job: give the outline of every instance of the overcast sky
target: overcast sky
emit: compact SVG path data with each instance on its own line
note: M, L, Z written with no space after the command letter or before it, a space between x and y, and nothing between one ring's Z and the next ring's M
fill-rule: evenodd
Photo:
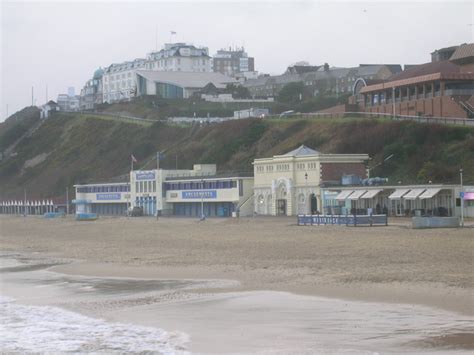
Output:
M49 99L56 99L58 93L65 93L70 85L75 87L77 95L96 68L127 60L145 57L148 52L170 41L170 31L177 31L172 41L181 41L209 47L211 56L221 47L244 46L249 55L255 57L256 71L280 75L289 64L303 60L313 64L328 62L331 66L356 66L360 63L390 63L411 64L428 62L434 49L473 41L474 6L472 1L399 2L248 1L190 2L151 1L145 2L47 2L1 1L1 120L5 120L7 103L10 115L23 107L31 104L31 87L34 86L35 105L45 103L47 85Z

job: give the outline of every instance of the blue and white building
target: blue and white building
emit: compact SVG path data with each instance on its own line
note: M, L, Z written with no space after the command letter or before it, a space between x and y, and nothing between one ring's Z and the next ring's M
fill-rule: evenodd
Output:
M192 170L167 170L163 169L143 170L134 170L130 172L130 182L102 184L75 185L76 191L76 198L86 210L80 210L85 213L95 213L99 215L126 215L127 211L135 207L141 207L145 216L171 215L195 217L204 215L208 217L225 217L238 214L245 216L253 214L253 177L236 174L231 176L224 176L216 174L216 164L195 164Z
M81 205L86 210L82 210L79 212L88 213L95 213L99 215L126 215L127 210L131 203L130 186L129 182L122 182L120 183L106 183L94 184L74 185L76 192L76 201L82 202Z
M254 207L253 204L253 177L236 175L232 176L221 176L217 175L203 178L196 177L190 178L170 178L165 182L166 196L166 201L168 205L172 206L172 214L178 216L197 217L203 214L207 217L228 217L237 215L244 216L252 216Z

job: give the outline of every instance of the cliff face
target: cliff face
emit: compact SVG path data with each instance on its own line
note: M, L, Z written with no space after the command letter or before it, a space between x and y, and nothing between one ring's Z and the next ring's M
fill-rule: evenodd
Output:
M326 153L368 153L372 158L369 167L378 164L386 157L393 154L392 158L371 171L371 176L388 177L390 182L415 183L458 183L459 169L463 165L466 183L474 183L474 129L470 128L363 119L271 119L263 120L249 119L202 126L180 126L157 122L125 121L116 118L58 113L44 122L30 135L19 135L19 141L11 155L0 161L0 199L20 197L25 187L32 197L54 197L62 194L67 186L79 183L108 181L126 176L130 169L130 157L132 153L138 160L134 168L150 169L156 167L156 151L164 152L165 158L159 163L162 168L191 168L193 163L216 163L220 171L254 171L251 163L255 158L266 157L287 152L302 144ZM0 127L0 145L5 149L12 145L10 137L15 126L5 122ZM32 118L26 125L26 130L36 124Z

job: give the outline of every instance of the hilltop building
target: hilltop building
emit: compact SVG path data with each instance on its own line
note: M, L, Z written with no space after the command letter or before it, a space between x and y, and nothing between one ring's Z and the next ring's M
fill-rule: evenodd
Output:
M248 88L253 97L273 97L278 95L280 91L286 84L296 82L303 82L307 90L314 96L323 93L329 93L337 95L352 93L353 88L355 83L358 78L363 78L367 80L385 80L392 75L401 71L401 65L385 64L362 64L357 67L349 68L331 68L327 65L323 66L296 66L288 67L287 71L282 75L261 77L257 79L247 81L242 85ZM313 68L317 68L315 71L309 71Z
M51 100L45 104L40 107L40 117L41 119L45 119L49 118L52 112L55 112L60 110L59 105L55 102Z
M207 47L197 47L191 44L183 43L168 43L159 51L148 53L146 65L144 69L158 71L172 71L195 72L211 72L211 58Z
M176 72L154 71L147 71L141 70L136 72L137 92L137 96L152 95L157 95L162 98L188 98L206 89L213 91L225 89L227 84L236 83L237 81L220 73L208 72Z
M370 157L366 154L324 154L302 145L298 148L282 155L276 155L270 158L254 159L254 200L255 212L259 215L285 215L290 216L300 214L314 214L321 211L322 202L321 187L327 184L339 185L343 175L352 174L361 177L366 177L366 170L365 163Z
M137 70L146 68L146 59L136 59L135 60L111 65L104 70L102 78L103 91L103 96L102 103L111 103L123 101L128 101L136 95L136 89L135 74Z
M57 105L59 106L59 110L62 111L67 112L71 112L78 111L80 108L80 96L70 96L67 94L59 94L57 98Z
M436 51L431 54L436 58L432 62L416 66L394 75L382 83L365 84L363 82L355 93L361 110L366 112L398 115L473 118L474 114L474 43L473 43ZM443 60L448 53L452 53L448 60Z
M226 49L222 49L217 51L213 58L213 71L218 72L227 76L233 77L240 76L244 75L241 73L253 72L255 71L254 64L254 57L249 57L243 46L242 48L232 49L233 48Z
M460 47L458 46L450 46L452 47L447 47L439 49L436 50L431 53L431 62L436 62L449 60L457 49Z
M102 103L103 99L103 84L102 80L104 73L104 69L98 68L94 73L92 79L88 80L84 86L81 90L80 99L80 110L92 110L97 105Z

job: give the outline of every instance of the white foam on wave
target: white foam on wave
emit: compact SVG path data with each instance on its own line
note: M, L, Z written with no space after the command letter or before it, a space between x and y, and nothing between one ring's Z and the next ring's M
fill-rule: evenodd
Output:
M17 260L12 258L8 258L0 257L0 269L7 268L15 267L20 266L24 266L25 264L20 262Z
M0 296L0 351L47 352L100 352L107 351L130 352L155 352L167 354L187 354L185 344L190 340L186 334L177 332L169 332L156 328L109 322L84 316L73 312L50 306L33 306L17 304L13 299Z

